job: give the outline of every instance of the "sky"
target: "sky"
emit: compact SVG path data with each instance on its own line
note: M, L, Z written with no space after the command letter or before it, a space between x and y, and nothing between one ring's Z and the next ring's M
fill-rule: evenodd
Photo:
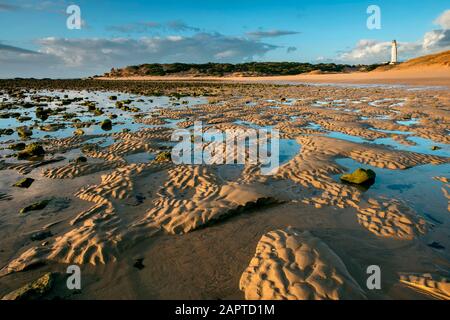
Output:
M145 63L164 63L181 62L190 63L223 62L238 63L252 61L287 61L321 63L371 64L389 61L390 43L394 38L399 43L399 60L450 49L450 4L448 0L371 0L317 0L313 1L267 0L194 0L135 1L95 0L66 1L62 0L0 0L0 78L25 77L45 78L69 78L90 76L107 72L112 68ZM75 4L80 10L80 28L68 28L77 21L72 11L67 14L67 8ZM370 5L378 6L380 15L375 17L373 11L367 12ZM367 20L379 23L379 28L368 28Z

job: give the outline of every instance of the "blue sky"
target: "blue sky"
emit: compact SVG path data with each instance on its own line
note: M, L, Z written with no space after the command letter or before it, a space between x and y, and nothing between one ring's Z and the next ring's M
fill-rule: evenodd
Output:
M382 1L340 0L292 1L253 0L141 1L122 1L90 0L70 1L0 0L0 77L23 76L59 77L84 76L107 71L112 67L149 62L191 62L291 61L353 63L383 62L388 59L388 44L394 38L400 43L400 58L406 59L413 56L448 49L450 42L449 22L450 18L450 3L443 0L412 0ZM68 15L64 12L69 4L77 4L81 8L82 30L70 30L65 26ZM370 30L366 27L367 7L374 4L381 8L381 30ZM19 51L22 49L32 50L35 54Z

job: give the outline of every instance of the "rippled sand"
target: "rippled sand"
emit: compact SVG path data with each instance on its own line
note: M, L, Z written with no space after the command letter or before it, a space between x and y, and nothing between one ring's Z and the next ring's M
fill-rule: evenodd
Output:
M1 250L0 297L51 271L57 275L54 285L42 298L139 298L162 299L178 298L223 299L413 299L448 298L449 245L450 95L448 90L371 87L349 87L255 84L86 81L3 82L0 91L0 129L13 129L13 133L0 135L0 223ZM205 127L222 130L275 129L280 130L280 167L271 175L263 175L259 164L178 165L160 156L174 145L170 140L172 132L179 128L191 129L195 121L201 121ZM34 134L25 143L40 142L47 155L31 161L17 160L9 145L21 142L15 130L20 126L31 128ZM375 184L367 190L340 182L339 176L358 167L370 168L377 173ZM65 288L64 273L69 264L81 265L83 280L82 291L72 292ZM368 265L379 265L382 273L381 290L369 290L366 285ZM45 208L19 215L20 209L41 200L51 200ZM35 109L39 106L56 110L45 120L36 118ZM11 186L25 176L35 181L26 189ZM113 129L101 130L101 122L110 117ZM434 282L428 285L428 273ZM74 135L81 128L84 134Z

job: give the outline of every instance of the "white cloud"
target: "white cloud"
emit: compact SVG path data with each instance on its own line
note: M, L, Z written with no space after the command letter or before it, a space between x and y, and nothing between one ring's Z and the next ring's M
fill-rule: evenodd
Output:
M405 60L422 55L429 54L450 49L450 10L445 10L435 21L436 24L440 25L443 29L429 31L424 34L423 38L415 42L404 42L398 41L398 51L400 60ZM355 47L350 50L340 53L336 60L339 62L357 64L367 64L388 62L390 58L391 41L381 41L365 39L358 41Z
M438 25L443 29L446 30L450 29L450 9L445 11L439 16L439 17L434 20L434 23Z
M52 67L62 64L59 58L21 48L0 44L0 78L13 77L41 77L54 75ZM42 70L46 70L46 75L42 75Z
M175 35L173 36L168 36L167 39L171 41L180 41L184 39L182 38L184 37Z
M448 30L435 30L428 32L425 34L423 39L422 46L424 50L432 50L436 49L441 50L444 48L448 48L450 45L450 29Z
M31 60L16 54L10 54L7 61L0 46L0 61L10 65L26 65L28 68L0 68L0 77L14 77L18 76L27 77L81 77L104 73L112 68L145 63L160 63L183 62L189 63L222 62L241 62L255 59L279 47L252 39L226 36L218 33L199 33L191 36L144 37L139 39L121 38L105 39L101 38L79 39L72 39L49 37L38 40L37 43L40 47L39 52Z
M233 56L237 54L238 53L234 50L225 50L227 51L220 52L214 55L218 59L225 59Z

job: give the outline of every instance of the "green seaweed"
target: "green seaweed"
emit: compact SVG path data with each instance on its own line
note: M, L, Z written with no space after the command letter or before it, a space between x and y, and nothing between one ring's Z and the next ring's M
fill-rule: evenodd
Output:
M370 169L357 168L353 173L349 174L345 174L340 177L342 181L354 184L362 184L373 183L375 179L376 175L374 171Z
M80 128L79 128L74 131L74 135L80 135L78 136L83 135L85 134L84 130L83 130Z
M54 280L55 276L52 272L48 272L41 277L34 281L25 285L22 287L4 296L1 300L25 300L40 299L51 290L55 279Z
M31 211L35 211L44 209L50 202L52 200L47 199L46 200L42 200L38 202L32 204L23 208L18 212L21 214L23 214Z
M25 139L29 138L33 133L31 129L25 126L21 126L23 127L17 127L16 130L20 138Z
M37 143L32 143L28 145L27 145L24 150L20 151L17 155L17 159L22 160L24 160L29 159L33 157L37 157L45 155L45 151L43 147L39 144Z
M31 185L35 180L32 178L27 177L20 180L13 185L15 187L25 188L29 188Z
M170 161L171 159L171 152L169 151L162 151L164 152L160 152L155 158L154 161L158 163L161 162Z

